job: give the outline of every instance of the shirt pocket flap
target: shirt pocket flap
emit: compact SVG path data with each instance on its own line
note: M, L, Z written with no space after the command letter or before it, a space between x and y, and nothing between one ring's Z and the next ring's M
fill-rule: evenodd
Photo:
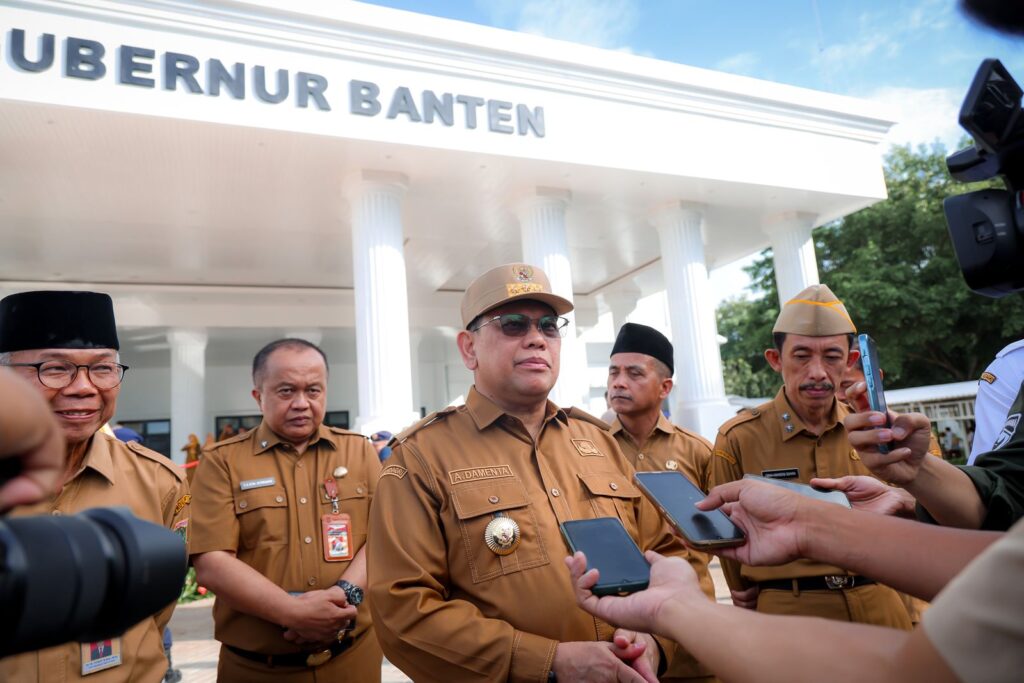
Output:
M592 495L628 499L634 499L640 497L640 492L625 474L617 472L598 472L596 473L577 474L584 485Z
M490 483L484 486L472 487L456 487L451 494L456 513L460 520L470 519L482 515L509 509L525 507L529 504L529 500L521 484L515 480L501 483Z
M343 500L359 498L365 498L368 494L368 488L365 481L352 481L340 480L336 482L338 493L339 500Z
M287 507L287 496L284 489L277 489L265 488L241 492L236 496L234 501L236 514L242 514L257 509L277 507Z

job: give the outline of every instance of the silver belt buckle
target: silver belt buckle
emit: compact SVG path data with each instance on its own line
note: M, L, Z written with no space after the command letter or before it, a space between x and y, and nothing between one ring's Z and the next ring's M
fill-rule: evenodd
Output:
M852 587L852 577L841 575L826 575L824 578L826 586L829 590L840 590L849 586Z

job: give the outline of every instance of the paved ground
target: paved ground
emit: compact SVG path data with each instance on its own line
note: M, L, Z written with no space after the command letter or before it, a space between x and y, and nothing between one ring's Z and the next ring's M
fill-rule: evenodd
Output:
M171 627L174 639L172 653L175 667L182 671L184 683L213 683L216 679L216 672L219 644L212 639L213 629L211 611L214 600L203 600L180 606L176 609L171 621ZM717 560L713 560L711 567L712 575L715 581L718 602L730 603L729 593ZM385 660L382 670L382 683L407 683L411 680Z

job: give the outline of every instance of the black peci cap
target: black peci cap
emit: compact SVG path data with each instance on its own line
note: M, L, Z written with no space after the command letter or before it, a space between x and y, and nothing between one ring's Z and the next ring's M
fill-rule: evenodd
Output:
M649 326L633 323L625 323L619 332L611 352L611 356L619 353L638 353L650 356L664 363L668 368L671 374L674 374L674 356L672 343L660 332Z
M112 301L109 294L83 291L33 291L9 295L0 301L0 353L25 350L52 348L79 349L119 349Z

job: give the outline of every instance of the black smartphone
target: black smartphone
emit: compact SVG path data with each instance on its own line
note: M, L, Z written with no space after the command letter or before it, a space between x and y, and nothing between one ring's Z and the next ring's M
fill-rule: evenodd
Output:
M877 347L873 339L868 334L859 334L858 339L858 345L867 388L867 397L872 411L880 412L886 416L886 428L891 427L887 409L878 357ZM889 454L888 444L878 444L879 453Z
M787 489L808 497L825 502L836 504L848 508L852 507L846 494L840 491L817 488L800 482L793 482L750 474L746 474L743 478L764 482Z
M677 531L693 547L706 550L742 545L745 541L745 534L720 509L702 513L694 505L707 496L684 475L677 471L666 472L637 472L633 477L642 492Z
M596 595L624 595L646 589L649 582L650 566L638 547L618 518L604 517L592 519L566 521L560 525L563 536L572 552L583 551L587 560L587 569L597 568L599 572L599 582L590 590Z

